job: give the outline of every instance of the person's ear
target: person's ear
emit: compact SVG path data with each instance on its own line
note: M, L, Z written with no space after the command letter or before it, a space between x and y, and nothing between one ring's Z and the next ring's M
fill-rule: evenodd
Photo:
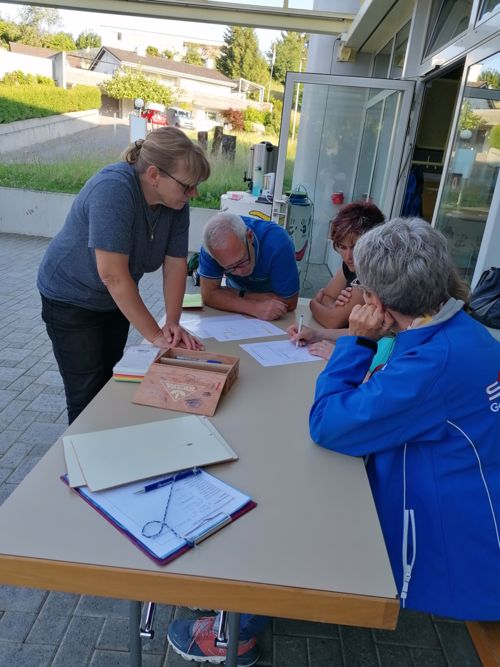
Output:
M387 310L385 306L382 302L376 293L370 291L369 295L370 297L370 303L381 309L383 311Z
M149 182L150 182L153 187L157 187L159 180L161 176L159 169L154 165L149 165L147 168L145 173Z

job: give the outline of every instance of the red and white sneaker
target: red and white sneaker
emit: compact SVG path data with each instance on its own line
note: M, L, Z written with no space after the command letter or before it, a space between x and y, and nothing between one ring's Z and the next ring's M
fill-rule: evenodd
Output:
M186 660L198 662L209 662L215 664L219 664L225 661L227 649L216 647L216 629L217 615L194 620L178 619L170 623L167 634L167 639L172 648ZM249 667L258 661L259 654L255 637L245 640L240 640L238 651L238 667Z

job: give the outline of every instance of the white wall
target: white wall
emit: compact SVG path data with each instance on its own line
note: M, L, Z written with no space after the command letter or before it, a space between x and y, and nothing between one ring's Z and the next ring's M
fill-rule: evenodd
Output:
M20 189L6 188L0 188L0 233L12 233L32 236L53 237L61 228L76 196L60 193L51 193ZM199 251L201 244L203 227L206 222L217 211L210 209L192 208L190 213L189 252Z
M15 53L0 48L0 78L2 78L5 74L16 70L20 70L27 74L42 75L52 78L52 60L49 58L45 58Z

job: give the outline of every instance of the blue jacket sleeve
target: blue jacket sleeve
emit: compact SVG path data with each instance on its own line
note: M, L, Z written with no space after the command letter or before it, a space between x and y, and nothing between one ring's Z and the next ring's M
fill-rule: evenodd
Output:
M311 438L319 445L335 451L356 456L362 456L400 446L413 439L437 440L444 436L446 425L446 413L438 379L446 358L446 350L439 351L434 348L431 354L423 346L404 351L400 354L394 353L386 367L372 376L365 384L363 380L373 357L373 351L357 343L357 337L347 336L339 339L332 357L317 381L314 403L310 411L309 422Z

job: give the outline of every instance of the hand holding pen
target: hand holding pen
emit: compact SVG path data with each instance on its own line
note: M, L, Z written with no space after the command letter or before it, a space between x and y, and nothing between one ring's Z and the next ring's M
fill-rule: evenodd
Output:
M298 329L297 327L297 332L296 347L300 346L299 345L301 333L303 326L303 321L304 317L303 314L301 314L299 320Z
M300 320L299 323L288 327L287 332L290 337L292 343L295 343L296 347L301 346L316 342L322 339L321 332L317 330L304 325L300 326Z

